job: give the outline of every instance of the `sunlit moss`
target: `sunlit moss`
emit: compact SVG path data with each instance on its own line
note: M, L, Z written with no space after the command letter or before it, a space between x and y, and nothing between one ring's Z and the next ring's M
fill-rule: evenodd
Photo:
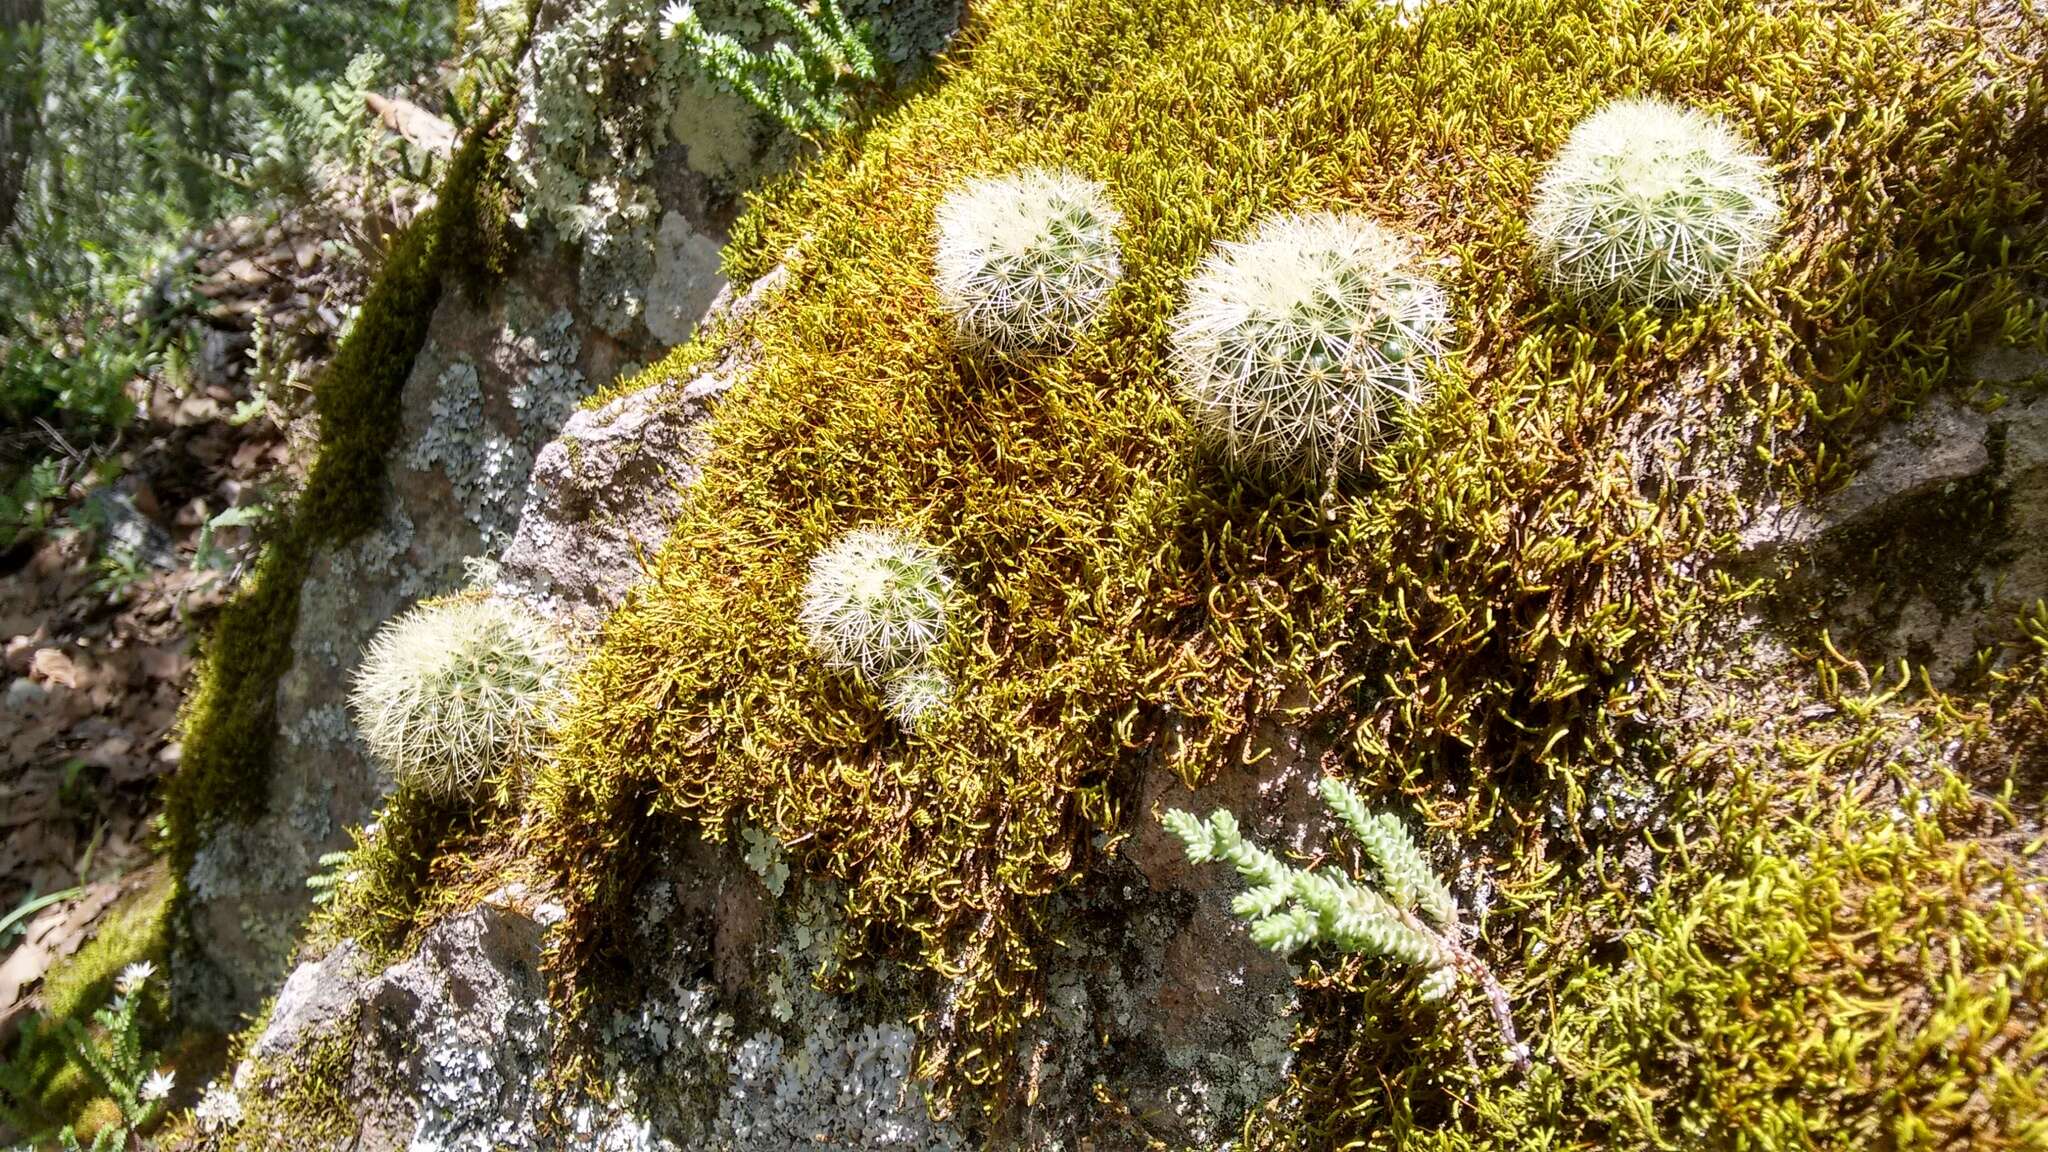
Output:
M561 764L540 782L544 837L574 904L565 972L604 949L644 832L680 815L720 832L741 811L846 887L869 944L918 961L952 1010L925 1023L923 1060L944 1086L1002 1083L1048 942L1036 929L1044 896L1085 878L1101 835L1130 827L1136 767L1162 762L1192 781L1253 749L1246 737L1264 722L1336 736L1346 776L1377 801L1396 796L1453 841L1484 840L1496 903L1481 932L1489 956L1524 957L1511 981L1537 1005L1583 974L1583 955L1525 950L1575 918L1605 850L1574 831L1600 772L1672 754L1632 723L1686 674L1648 660L1704 618L1719 508L1682 475L1646 482L1629 429L1647 414L1693 409L1793 489L1829 481L1842 438L1941 382L1964 351L1989 335L2040 340L2023 284L2043 267L2038 160L2044 91L2000 45L2017 31L1964 4L1882 11L1855 4L1444 3L1409 24L1376 7L1166 0L1006 0L979 7L942 84L771 190L740 224L727 270L740 282L786 260L793 281L746 326L761 362L719 409L717 446L648 587L614 618L580 686ZM1360 211L1418 240L1451 300L1455 369L1406 431L1373 452L1369 476L1328 496L1249 485L1197 452L1163 364L1170 321L1201 255L1269 211ZM1729 118L1766 149L1785 181L1787 237L1748 291L1685 314L1589 318L1554 304L1536 281L1524 220L1537 175L1577 121L1606 99L1647 89ZM1124 275L1097 322L1065 357L995 366L960 359L927 276L936 199L969 173L1060 163L1100 179L1123 214ZM807 655L797 619L806 559L850 524L916 520L949 558L975 635L933 730L910 743ZM1408 1043L1371 1072L1416 1094L1392 1108L1486 1126L1414 1069L1424 1050ZM1338 1111L1328 1126L1414 1134L1412 1122ZM1586 1115L1568 1081L1529 1086Z

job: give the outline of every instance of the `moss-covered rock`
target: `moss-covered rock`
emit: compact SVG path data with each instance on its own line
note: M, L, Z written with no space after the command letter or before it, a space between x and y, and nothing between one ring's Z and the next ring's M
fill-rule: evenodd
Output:
M2001 52L2018 26L1962 13L1709 5L1674 14L1606 4L1436 5L1407 23L1372 7L1024 2L983 9L944 84L780 186L740 225L736 272L786 259L795 287L748 325L762 364L720 409L716 447L651 585L615 618L581 688L563 766L542 788L543 835L572 884L570 976L610 970L643 848L676 814L718 833L740 818L765 824L808 870L846 884L855 952L891 956L924 968L924 1065L943 1085L984 1085L997 1113L1017 1104L1031 1026L1061 947L1047 920L1054 899L1085 899L1146 820L1130 783L1155 764L1195 782L1255 753L1260 726L1282 721L1330 749L1317 766L1422 811L1437 845L1471 854L1459 882L1484 912L1478 946L1504 967L1539 1039L1557 992L1619 957L1546 941L1561 922L1612 941L1646 924L1645 898L1691 871L1651 850L1618 894L1600 880L1646 836L1673 836L1719 782L1675 773L1686 747L1662 717L1674 689L1699 675L1686 645L1732 613L1744 588L1701 578L1729 546L1734 504L1768 484L1796 499L1834 481L1842 445L1895 405L1923 397L1986 335L2040 341L2026 278L2040 269L2041 101ZM1268 210L1333 208L1370 214L1411 233L1450 291L1462 352L1414 428L1372 458L1369 478L1322 496L1235 475L1196 448L1163 366L1165 331L1195 261ZM1641 90L1716 111L1762 142L1787 193L1789 236L1742 296L1675 316L1588 313L1553 301L1530 274L1524 220L1534 175L1588 108ZM1104 182L1124 215L1125 276L1101 324L1062 359L996 368L954 355L930 286L930 219L944 189L1025 163L1058 162ZM968 603L944 667L957 687L948 715L912 736L886 726L868 693L826 674L794 626L805 558L840 532L871 522L915 528L945 548ZM1377 995L1311 1012L1306 1036L1364 1026L1381 1105L1329 1110L1324 1083L1296 1100L1317 1131L1403 1141L1439 1124L1486 1143L1490 1069L1469 1070L1430 1014ZM1593 1132L1612 1106L1595 1095L1546 1118L1553 1139ZM1938 145L1908 125L1952 124Z
M551 1039L523 1050L553 1109L499 1143L535 1147L595 1115L679 1147L1582 1148L2026 1147L2044 1137L2042 719L2044 628L1973 613L1968 646L2001 645L1966 678L1883 667L1890 632L1825 632L1827 601L1911 604L1887 549L1942 559L1941 587L1985 587L2040 546L2016 535L2009 432L2032 410L2025 377L1990 383L1959 370L1986 346L2042 349L2048 99L2023 52L2031 17L1969 4L1450 2L1423 8L1178 0L1000 0L979 8L936 82L778 182L737 224L727 270L739 282L784 265L787 287L638 379L674 389L742 348L750 365L716 404L712 448L649 577L609 620L579 685L561 753L517 807L445 819L400 804L329 925L415 962L438 925L516 879L564 906L547 960ZM1428 403L1352 477L1243 475L1203 448L1170 382L1167 334L1191 270L1269 211L1363 213L1401 230L1448 294L1456 339ZM1536 175L1588 109L1645 92L1715 112L1761 145L1785 194L1786 235L1743 289L1689 312L1604 312L1554 299L1531 267L1525 218ZM1531 1049L1527 1073L1503 1058L1474 996L1426 1006L1411 975L1382 961L1307 952L1288 964L1250 948L1228 910L1229 877L1187 865L1155 822L1158 808L1230 806L1263 843L1338 868L1313 793L1325 773L1418 820ZM1021 362L960 355L931 282L933 210L949 188L1029 164L1059 164L1103 183L1121 214L1122 279L1071 351ZM811 651L798 618L809 557L860 526L913 530L946 553L958 594L932 664L954 685L948 707L909 732ZM1858 500L1913 439L1888 421L1952 393L1992 413L1934 487L1911 482L1798 542L1804 574L1758 554L1754 508ZM425 1101L428 1070L366 1071L359 1052L349 1074Z

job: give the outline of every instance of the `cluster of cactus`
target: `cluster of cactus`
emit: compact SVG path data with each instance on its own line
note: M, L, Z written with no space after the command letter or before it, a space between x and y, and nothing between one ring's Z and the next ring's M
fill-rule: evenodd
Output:
M953 316L958 340L964 347L1019 352L1064 349L1095 320L1123 271L1115 231L1122 220L1103 185L1066 170L1029 169L1006 176L973 180L946 195L936 213L935 286L944 309Z
M1767 161L1717 117L1652 98L1615 100L1579 124L1540 181L1529 223L1540 273L1555 290L1569 298L1629 306L1674 307L1715 298L1752 273L1768 252L1778 231L1781 208Z
M937 549L897 530L868 528L849 531L813 558L798 619L810 641L829 666L882 683L889 712L911 730L942 705L950 693L950 682L931 662L933 650L944 637L953 582Z
M1364 465L1367 452L1425 398L1449 328L1448 301L1442 289L1413 268L1406 244L1368 219L1328 213L1267 216L1244 242L1220 244L1188 285L1188 300L1173 324L1172 340L1179 390L1201 426L1234 461L1314 478L1353 473Z
M1221 242L1193 276L1170 333L1177 390L1203 432L1234 462L1326 485L1364 469L1372 451L1427 399L1452 329L1447 292L1419 269L1405 240L1362 216L1320 212L1266 216L1243 241ZM1530 223L1540 273L1563 296L1663 308L1708 299L1754 271L1776 236L1780 210L1767 162L1716 118L1652 98L1614 101L1580 124L1541 181ZM1096 320L1123 270L1116 234L1121 218L1103 184L1066 170L1034 169L968 182L944 197L935 214L934 286L963 346L1013 352L1064 350ZM854 533L816 558L802 621L829 664L886 680L889 711L911 728L951 690L942 674L927 665L906 673L941 631L947 580L935 554L890 534ZM1302 923L1298 906L1284 923Z
M1455 989L1462 974L1481 985L1511 1061L1520 1064L1527 1056L1516 1040L1505 994L1484 963L1463 946L1455 899L1396 816L1369 812L1358 794L1340 780L1326 776L1319 785L1323 802L1360 844L1378 876L1376 888L1332 868L1313 871L1292 866L1244 838L1233 813L1218 808L1206 821L1185 810L1171 809L1161 816L1163 825L1182 842L1192 863L1223 862L1232 866L1251 886L1233 900L1233 912L1250 922L1250 936L1261 946L1284 954L1315 943L1343 952L1385 957L1425 972L1416 991L1426 1001L1442 999Z
M426 603L387 623L372 641L354 678L351 700L361 734L372 753L403 786L438 799L472 799L537 757L544 749L565 694L567 650L551 627L526 609L501 598L470 592L442 601Z

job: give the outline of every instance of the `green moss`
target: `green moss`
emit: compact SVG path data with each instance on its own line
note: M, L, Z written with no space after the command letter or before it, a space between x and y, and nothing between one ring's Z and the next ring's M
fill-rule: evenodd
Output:
M344 866L346 880L335 888L333 899L317 918L309 933L316 947L338 943L342 938L354 939L372 959L390 960L411 945L433 910L445 910L469 888L464 879L474 874L475 858L497 842L489 834L497 809L444 801L401 788L381 811L375 834L353 830L354 843Z
M300 588L317 548L344 542L375 526L385 486L386 455L399 436L401 391L425 336L449 267L470 256L480 227L479 179L501 150L487 123L455 156L434 211L414 223L393 245L353 327L314 389L321 447L304 491L288 522L269 540L248 583L225 608L209 637L180 721L184 756L166 792L166 817L175 868L183 875L209 828L218 820L247 819L261 810L276 731L275 686L290 664Z
M700 330L685 342L672 348L653 364L635 373L623 375L584 399L580 406L586 410L593 410L648 388L686 380L699 369L715 361L731 342L732 330L730 324L716 323L707 330Z
M1716 703L1679 758L1687 788L1670 829L1642 845L1646 865L1663 880L1640 902L1619 883L1586 899L1550 898L1537 914L1523 976L1553 972L1521 1011L1542 1021L1535 1073L1523 1082L1460 1066L1455 1040L1426 1027L1408 1036L1397 1022L1411 1013L1355 964L1317 976L1290 1104L1321 1120L1302 1128L1268 1122L1256 1147L1492 1149L1570 1147L1803 1149L2030 1148L2048 1134L2048 1035L2039 1016L2048 994L2048 899L2040 887L2043 843L2025 830L2039 816L2014 794L2012 769L2041 666L1975 701L1933 693L1909 700L1904 679L1876 693L1843 688L1862 669L1822 656L1819 691L1802 684L1700 686Z
M1696 575L1717 544L1716 502L1647 456L1631 430L1689 408L1794 487L1830 482L1843 437L1936 385L1986 335L2036 344L2044 324L2024 285L2042 272L2043 90L1998 45L2018 31L1961 3L1907 11L1848 4L1442 3L1409 28L1381 8L1178 0L1009 0L980 7L941 85L769 190L740 225L728 268L740 283L796 248L791 284L747 324L761 364L720 406L717 445L649 586L612 620L580 686L562 763L540 786L544 836L574 898L566 971L596 972L651 825L683 817L719 834L741 812L845 885L866 945L918 961L952 1010L925 1023L923 1060L945 1086L1003 1083L1048 941L1036 929L1045 896L1086 876L1105 834L1129 829L1137 768L1163 762L1191 781L1254 751L1262 723L1336 737L1340 771L1376 801L1400 796L1445 838L1483 845L1497 899L1479 947L1516 962L1522 995L1541 1005L1579 978L1584 960L1536 947L1562 925L1621 932L1638 901L1584 899L1618 849L1579 829L1595 782L1612 772L1673 772L1671 752L1634 723L1674 687L1649 658L1698 626L1715 586ZM1210 246L1277 208L1362 211L1413 235L1452 293L1463 348L1422 420L1330 505L1230 476L1199 451L1164 375L1165 334L1185 277ZM1757 137L1781 170L1793 225L1753 291L1684 315L1586 314L1549 301L1529 274L1523 219L1537 171L1581 115L1611 96L1649 90L1718 111ZM1105 181L1124 216L1125 275L1101 324L1068 356L1022 365L972 365L953 354L930 285L929 227L938 197L962 178L1053 162ZM950 662L957 702L927 733L906 737L885 724L870 690L824 672L793 623L807 558L843 530L868 522L911 526L945 548L964 594ZM1394 1109L1484 1126L1426 1074ZM1388 1061L1347 1071L1398 1086L1444 1049L1391 1045ZM1400 1011L1355 998L1310 1026L1383 1032ZM1409 1132L1382 1110L1359 1130Z
M362 1127L348 1093L358 1029L354 1020L342 1026L329 1028L306 1044L287 1067L272 1067L257 1061L249 1066L248 1084L267 1086L263 1090L238 1092L245 1112L241 1123L218 1139L220 1152L267 1152L280 1148L339 1147Z
M29 1135L40 1131L46 1139L58 1128L74 1121L102 1090L76 1058L64 1033L67 1020L89 1025L93 1014L111 1000L117 975L129 965L147 961L156 964L161 974L168 952L168 927L173 885L167 873L158 872L102 917L93 936L76 953L52 967L42 980L40 1010L24 1023L14 1051L0 1068L0 1114ZM142 1020L151 1039L162 1038L167 999L162 975L150 984Z

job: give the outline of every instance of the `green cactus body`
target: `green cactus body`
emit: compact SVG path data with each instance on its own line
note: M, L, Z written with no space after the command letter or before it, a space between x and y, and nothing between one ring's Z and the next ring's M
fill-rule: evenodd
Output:
M566 650L546 624L522 608L501 599L470 595L420 606L387 624L373 639L355 675L351 700L360 732L374 756L400 783L443 798L473 797L508 768L516 769L541 752L564 695Z
M1360 471L1369 455L1430 392L1433 367L1441 360L1450 326L1447 299L1441 288L1413 268L1405 242L1363 218L1320 213L1267 217L1244 242L1221 244L1189 283L1187 302L1175 320L1172 337L1178 388L1200 427L1233 461L1311 477Z
M941 671L927 664L919 664L895 673L888 678L884 690L884 706L889 715L908 731L919 731L947 705L952 693L952 681Z
M1529 222L1538 267L1545 280L1562 296L1630 306L1677 307L1715 298L1751 274L1769 252L1779 228L1781 210L1768 162L1719 118L1656 99L1629 99L1610 103L1579 124L1540 181Z

